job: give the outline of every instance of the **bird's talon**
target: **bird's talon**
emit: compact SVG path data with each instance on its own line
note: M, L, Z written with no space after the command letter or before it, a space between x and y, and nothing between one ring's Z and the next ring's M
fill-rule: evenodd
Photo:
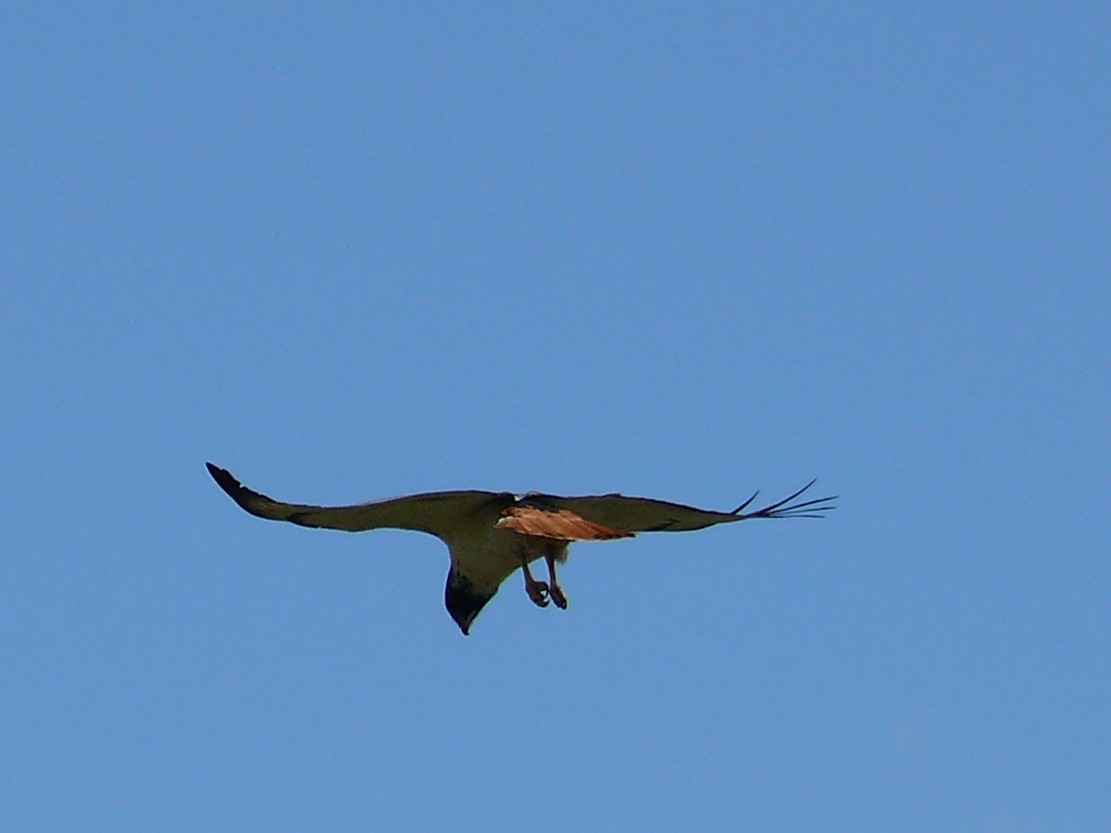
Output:
M561 587L554 585L549 589L549 594L552 602L561 609L567 609L568 605L568 600Z
M548 606L549 602L549 587L545 582L539 581L535 581L527 586L526 590L529 597L537 606L544 607Z

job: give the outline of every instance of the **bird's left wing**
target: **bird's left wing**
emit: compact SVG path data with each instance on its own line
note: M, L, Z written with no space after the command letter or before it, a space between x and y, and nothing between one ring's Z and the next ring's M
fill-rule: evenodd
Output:
M836 496L800 501L795 500L814 484L812 482L785 499L761 508L745 512L757 495L730 512L708 510L651 498L633 497L617 494L563 497L548 495L528 495L534 502L569 511L588 521L611 529L629 532L670 531L693 531L719 524L757 518L818 517L834 508L831 502Z
M448 540L458 528L473 520L477 514L489 515L491 525L502 509L514 502L511 494L480 491L452 491L417 494L354 505L330 507L284 503L245 487L228 471L207 462L208 471L217 483L239 506L252 515L267 519L287 521L301 526L349 531L364 531L382 528L392 528L424 532Z

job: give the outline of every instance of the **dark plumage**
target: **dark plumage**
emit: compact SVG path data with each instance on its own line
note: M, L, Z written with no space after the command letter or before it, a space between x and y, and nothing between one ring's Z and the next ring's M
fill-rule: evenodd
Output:
M565 561L570 542L631 537L637 532L688 531L755 518L818 518L833 509L834 496L798 501L814 481L781 501L746 513L756 494L730 512L711 511L660 500L615 494L569 497L532 493L517 495L508 492L452 491L417 494L347 506L329 507L283 503L247 488L227 471L208 462L207 469L217 483L243 510L262 518L285 521L308 527L355 531L390 528L418 531L436 536L448 546L451 562L444 594L447 610L464 634L507 577L517 569L523 570L526 592L536 605L566 608L568 600L556 579L555 563ZM534 580L529 565L542 557L548 563L549 581Z

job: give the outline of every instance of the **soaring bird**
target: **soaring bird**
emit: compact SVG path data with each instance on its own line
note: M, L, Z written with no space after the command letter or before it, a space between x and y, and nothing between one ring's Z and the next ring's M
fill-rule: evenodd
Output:
M230 472L207 462L208 471L220 487L247 513L266 519L287 521L301 526L357 532L382 528L420 531L438 537L449 549L450 564L445 591L445 608L465 636L479 613L496 593L504 580L519 568L523 572L525 593L538 606L547 607L550 602L565 610L568 599L556 578L556 564L566 561L570 542L608 540L632 537L636 532L689 531L755 518L819 518L832 509L835 496L797 501L816 481L812 481L783 500L746 512L756 494L730 512L706 510L661 500L613 494L565 497L533 492L520 495L507 492L453 491L422 493L345 506L330 507L284 503L243 486ZM535 579L529 565L542 557L547 564L548 582Z

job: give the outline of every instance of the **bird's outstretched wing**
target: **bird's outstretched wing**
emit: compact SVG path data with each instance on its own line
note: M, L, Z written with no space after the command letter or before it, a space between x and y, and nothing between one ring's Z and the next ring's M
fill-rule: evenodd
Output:
M283 503L245 487L228 471L207 462L208 471L219 486L241 507L250 514L266 519L286 521L305 527L324 528L356 532L384 528L392 528L425 532L447 540L478 513L489 514L491 525L502 510L513 503L513 495L486 491L450 491L418 494L347 506L329 507Z
M616 494L564 497L532 493L525 498L535 503L570 512L590 522L614 530L620 530L631 533L657 531L693 531L719 524L757 518L788 518L797 517L818 518L835 508L831 503L837 496L797 501L799 497L813 485L813 481L781 501L750 511L745 511L755 498L755 494L731 512L712 511L650 498L632 497Z

